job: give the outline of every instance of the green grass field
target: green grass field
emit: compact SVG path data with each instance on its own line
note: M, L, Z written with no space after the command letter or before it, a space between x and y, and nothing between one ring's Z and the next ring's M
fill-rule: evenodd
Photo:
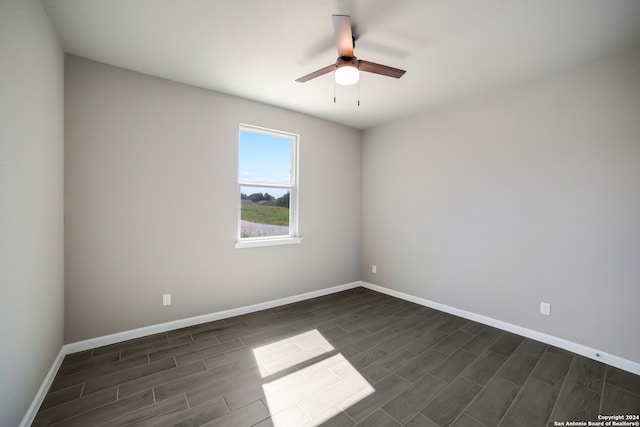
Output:
M248 221L263 224L278 225L289 226L289 208L272 206L265 206L257 204L247 204L241 206L241 219Z

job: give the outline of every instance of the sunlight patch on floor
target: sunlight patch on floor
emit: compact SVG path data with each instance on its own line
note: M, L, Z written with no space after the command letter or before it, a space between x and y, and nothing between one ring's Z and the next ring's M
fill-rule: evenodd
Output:
M367 382L342 354L334 352L334 348L316 329L253 350L262 378L273 376L278 378L263 384L263 390L274 427L303 426L318 426L374 392L374 388ZM288 369L293 371L280 377L276 375ZM317 362L309 364L310 359L318 359Z

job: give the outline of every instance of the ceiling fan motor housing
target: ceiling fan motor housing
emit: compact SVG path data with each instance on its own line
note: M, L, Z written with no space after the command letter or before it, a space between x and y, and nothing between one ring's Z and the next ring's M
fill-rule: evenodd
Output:
M353 56L339 56L336 62L336 67L338 68L346 66L352 66L358 68L358 62L357 57Z

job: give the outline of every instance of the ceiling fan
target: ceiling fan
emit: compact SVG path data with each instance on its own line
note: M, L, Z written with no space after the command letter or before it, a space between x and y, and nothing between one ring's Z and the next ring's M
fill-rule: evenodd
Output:
M342 85L349 85L354 84L359 81L359 75L360 71L373 73L396 78L400 78L406 71L388 66L358 59L354 56L355 38L353 37L350 17L346 15L332 15L334 31L338 53L338 57L335 63L320 69L295 80L302 83L331 72L335 70L335 82Z

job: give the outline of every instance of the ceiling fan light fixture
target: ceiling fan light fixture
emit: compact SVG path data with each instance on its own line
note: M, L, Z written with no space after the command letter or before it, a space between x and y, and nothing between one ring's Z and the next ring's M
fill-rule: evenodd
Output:
M359 80L359 71L357 67L357 59L354 57L341 57L337 62L336 66L337 66L335 73L335 83L342 85L351 85L357 83Z
M352 66L342 66L344 67L337 68L335 72L335 83L342 85L351 85L357 83L359 80L359 71L356 67Z

